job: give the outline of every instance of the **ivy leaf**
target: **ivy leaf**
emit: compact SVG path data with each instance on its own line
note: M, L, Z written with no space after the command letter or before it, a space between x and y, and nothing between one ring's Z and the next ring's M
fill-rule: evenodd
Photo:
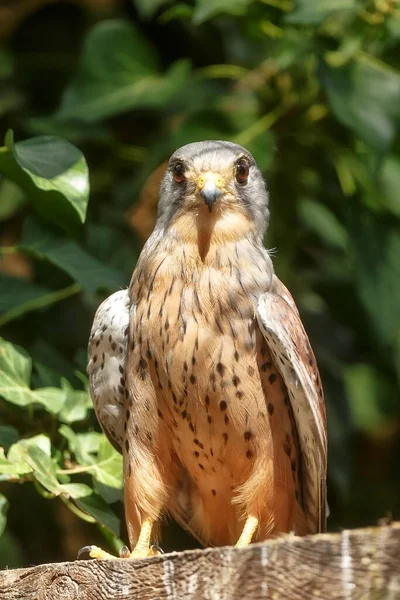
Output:
M92 465L96 459L90 455L97 453L99 450L102 437L102 434L95 432L91 432L79 434L75 433L72 428L66 425L61 425L58 431L68 442L69 449L75 456L80 465Z
M32 361L25 351L0 338L0 396L13 404L20 406L26 406L36 404L40 404L53 414L57 414L65 403L67 395L64 390L49 387L32 390L30 384L32 365Z
M93 474L94 478L99 482L111 488L121 489L123 484L123 470L122 455L116 451L104 436L102 436L98 455Z
M11 129L6 135L5 146L0 153L0 173L13 181L24 191L36 210L46 219L54 222L68 230L73 230L79 222L83 223L86 217L86 213L89 196L89 180L87 163L82 153L74 146L66 140L53 136L41 136L14 143Z
M55 495L59 495L62 491L61 484L59 483L55 473L55 465L50 456L38 445L22 440L19 444L21 457L30 467L35 478L44 488Z
M118 537L120 534L120 521L112 510L108 505L101 497L100 495L94 492L89 496L74 499L79 508L93 517L101 524L112 532Z
M26 455L26 448L29 446L37 446L45 456L49 458L51 454L51 449L50 440L44 433L30 438L22 440L13 444L8 451L7 458L5 458L4 453L0 457L0 472L14 478L17 478L21 475L32 473L32 466L27 463L25 459Z
M64 423L72 423L84 420L87 416L88 410L93 409L93 405L88 392L81 390L74 390L67 380L63 378L61 383L63 391L64 389L67 395L66 400L62 409L58 415L59 420Z
M130 24L121 20L109 20L97 24L90 30L86 40L77 74L65 91L59 111L55 114L55 118L65 120L76 119L88 122L93 122L136 108L165 108L187 81L189 70L188 61L180 61L173 64L165 74L160 72L156 55L153 49L144 37Z

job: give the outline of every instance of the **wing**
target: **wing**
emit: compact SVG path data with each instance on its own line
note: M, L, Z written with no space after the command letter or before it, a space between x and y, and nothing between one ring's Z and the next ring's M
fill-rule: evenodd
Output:
M125 399L125 367L127 351L130 309L131 302L128 295L128 290L121 290L108 297L99 307L95 315L90 336L88 350L88 370L91 395L97 417L102 428L108 439L117 450L122 453L123 427L124 419L123 419Z
M300 441L302 460L302 490L304 511L310 532L318 532L326 530L326 484L327 440L325 407L321 383L315 358L295 304L289 292L275 275L272 290L262 295L257 306L257 317L260 329L270 349L276 365L288 390Z

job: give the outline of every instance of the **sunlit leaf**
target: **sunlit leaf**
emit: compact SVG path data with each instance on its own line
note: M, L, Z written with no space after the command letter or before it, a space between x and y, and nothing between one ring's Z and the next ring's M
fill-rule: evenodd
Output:
M63 494L70 497L74 499L87 497L91 495L93 492L92 488L85 484L75 483L68 484L61 484L60 488Z
M89 189L88 168L84 157L80 151L66 140L52 136L41 136L14 143L12 132L8 132L6 139L6 148L0 154L0 172L13 181L24 190L37 211L45 218L58 223L61 227L70 229L79 221L84 223L89 195Z
M25 442L23 439L19 444L22 458L30 467L36 480L48 491L56 495L62 494L62 489L55 473L55 466L53 461L41 447L35 444Z
M83 420L86 418L89 409L94 408L88 392L81 390L74 390L67 380L63 379L62 382L62 388L67 392L67 397L63 407L58 416L60 421L66 423L72 423Z
M33 391L30 387L30 381L32 365L31 359L23 350L0 338L0 396L10 402L19 406L27 406L33 404L39 404L43 406L50 412L54 414L60 411L65 401L67 396L66 392L57 388L40 388Z
M19 475L25 475L33 472L33 466L26 461L27 449L32 446L38 448L42 454L46 456L46 460L51 458L51 449L50 440L45 434L40 434L26 439L21 440L13 444L8 451L7 458L3 456L3 460L0 460L0 472L18 478Z
M94 471L94 477L101 483L110 487L119 489L122 488L123 478L122 455L115 450L105 437L101 438L100 447L96 462L96 467Z
M320 75L332 109L338 120L352 130L376 151L383 152L389 148L399 130L400 120L400 74L384 64L362 56L344 67L340 68L329 68L325 65L321 66Z
M193 22L199 24L204 22L219 14L227 14L236 16L245 14L247 9L254 0L196 0L196 5L193 17Z
M139 12L140 16L146 19L150 18L158 11L160 7L170 2L170 0L133 0L134 5L135 5Z
M102 21L93 27L88 34L76 76L65 91L60 109L55 116L59 119L79 119L85 121L95 121L132 109L165 107L179 91L187 80L189 71L188 63L184 60L173 64L165 74L160 72L156 55L147 40L130 24L121 20Z
M98 452L101 444L102 434L97 432L75 433L72 428L66 425L61 425L58 432L66 439L68 440L70 450L76 457L79 464L84 465L91 465L95 462L95 458L92 455Z
M113 488L121 489L122 485L122 456L115 450L104 436L96 432L91 432L79 434L75 433L70 427L63 425L59 429L59 433L68 440L70 451L75 455L79 465L87 466L87 473L91 474L98 482Z
M306 25L317 24L327 17L338 11L351 10L355 11L358 8L356 0L295 0L294 10L285 18L287 22Z

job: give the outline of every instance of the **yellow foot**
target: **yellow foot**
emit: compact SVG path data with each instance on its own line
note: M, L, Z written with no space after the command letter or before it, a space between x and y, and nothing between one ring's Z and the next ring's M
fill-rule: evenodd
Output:
M99 547L92 545L90 546L85 546L78 551L77 558L79 559L81 555L87 553L89 557L97 560L112 559L137 559L157 556L163 554L162 549L154 545L146 549L142 548L134 549L131 553L126 546L122 546L119 552L119 557L110 554Z
M162 549L157 546L153 545L148 548L136 548L126 557L132 559L137 559L158 556L164 553L163 552Z
M89 545L91 546L86 546L82 548L78 551L77 558L79 559L82 554L87 554L92 558L100 560L107 559L114 559L118 557L116 557L101 549L101 548L94 545Z

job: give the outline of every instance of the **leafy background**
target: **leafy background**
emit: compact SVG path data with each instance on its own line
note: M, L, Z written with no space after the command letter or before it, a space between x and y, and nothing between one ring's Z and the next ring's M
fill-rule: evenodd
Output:
M121 498L121 460L100 433L87 393L86 346L94 310L107 294L127 285L139 251L152 226L162 165L172 151L183 143L210 138L235 140L249 148L257 159L270 187L272 220L266 243L275 250L275 268L296 298L319 361L326 393L329 423L329 474L330 530L372 524L383 518L400 517L400 410L400 8L394 0L184 0L76 0L72 2L9 0L0 6L0 126L4 145L0 149L0 280L0 565L16 566L74 558L78 547L95 542L114 552L125 536ZM192 546L194 542L169 524L162 543L165 550Z

